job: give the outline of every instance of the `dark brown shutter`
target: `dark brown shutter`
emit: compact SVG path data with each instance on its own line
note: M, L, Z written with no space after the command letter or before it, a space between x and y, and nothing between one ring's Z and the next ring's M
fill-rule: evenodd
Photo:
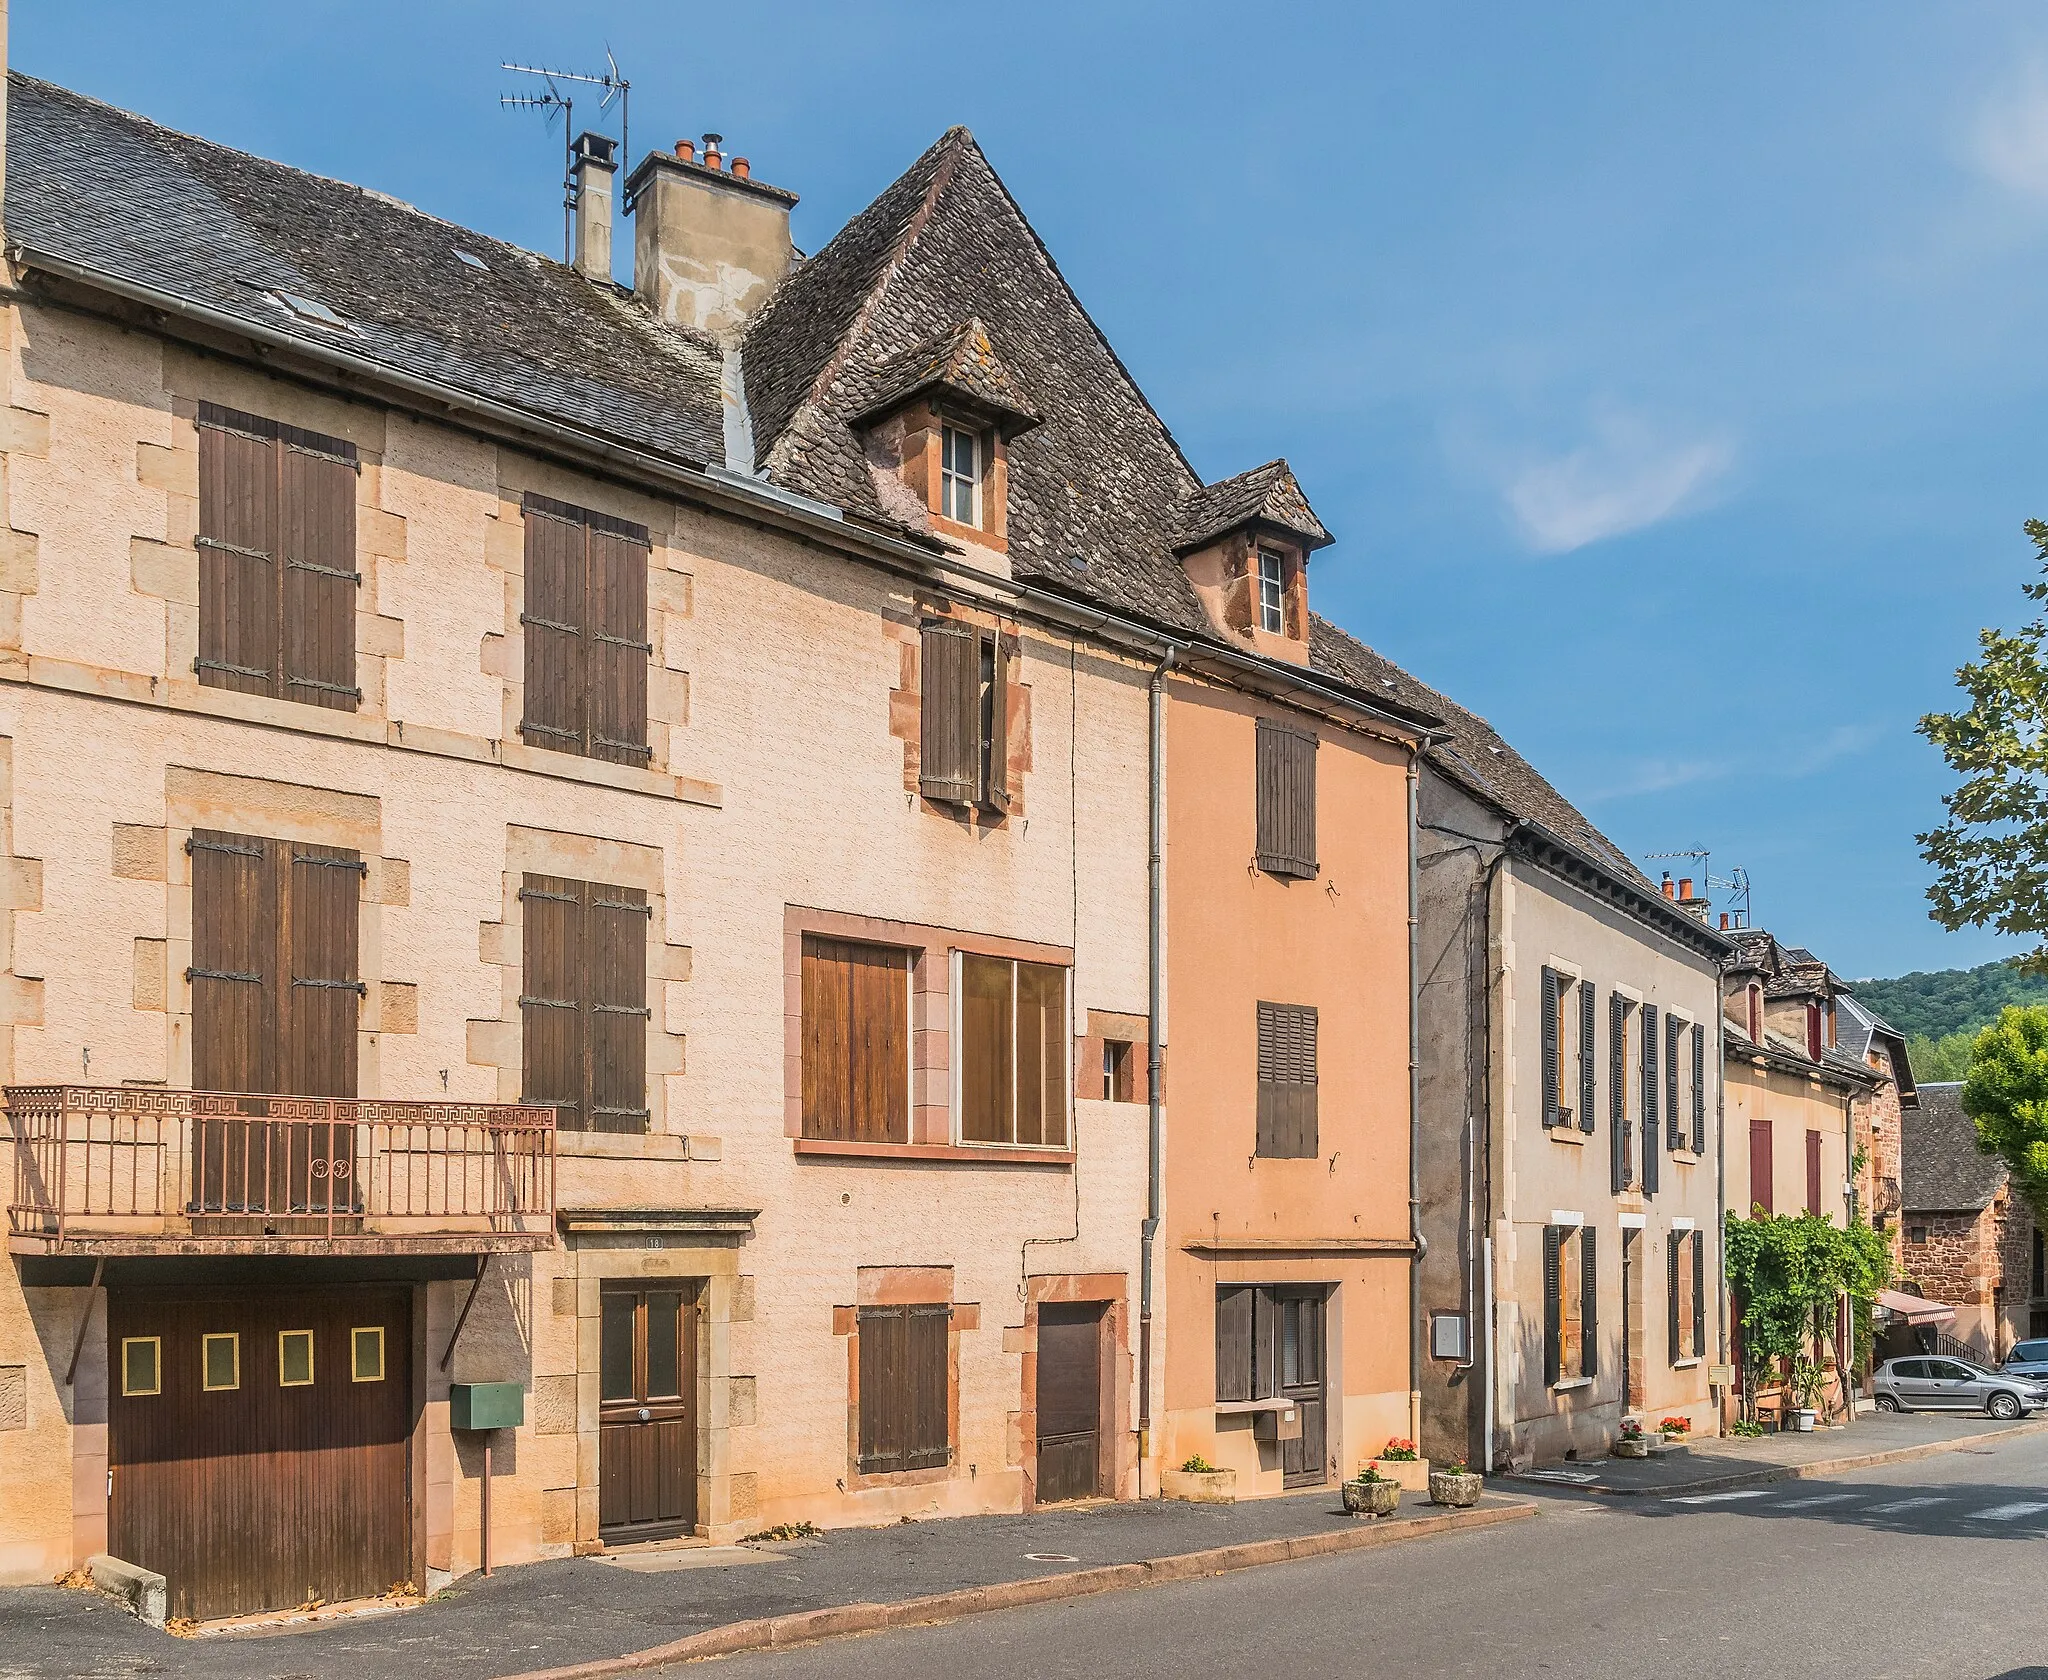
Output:
M1255 796L1258 866L1266 873L1294 878L1314 878L1318 871L1316 811L1318 737L1273 720L1259 719L1256 734Z
M862 1474L897 1472L907 1467L912 1406L909 1317L903 1306L861 1308L857 1314L859 1383L857 1468Z
M1599 1368L1598 1305L1598 1285L1596 1231L1590 1224L1579 1227L1582 1296L1580 1310L1581 1328L1582 1370L1577 1374L1589 1378L1597 1376Z
M1561 1291L1560 1248L1563 1232L1561 1227L1549 1224L1543 1231L1544 1350L1545 1386L1554 1386L1561 1380L1562 1306Z
M1609 1102L1611 1137L1611 1184L1614 1191L1619 1192L1627 1187L1632 1177L1630 1155L1631 1124L1626 1111L1626 1031L1629 1005L1621 993L1611 991L1609 1014Z
M899 949L804 936L801 961L801 1039L803 1136L831 1141L908 1142L908 955Z
M1681 1055L1686 1023L1667 1015L1665 1026L1665 1114L1666 1148L1674 1152L1685 1147L1687 1139L1686 1120L1681 1101Z
M1272 1287L1255 1287L1252 1291L1252 1399L1275 1397L1281 1392L1280 1346L1282 1337L1282 1313L1280 1299Z
M358 969L358 919L363 865L355 851L293 843L280 849L290 854L286 902L290 986L281 1000L285 1026L282 1057L293 1094L348 1098L357 1094L356 1042L364 985Z
M941 1304L915 1304L907 1307L910 1414L906 1431L906 1469L942 1467L950 1462L949 1376L951 1306Z
M1693 1353L1695 1357L1706 1357L1706 1309L1704 1257L1705 1251L1704 1232L1697 1230L1691 1236L1693 1297Z
M1590 981L1581 980L1579 987L1580 998L1579 1075L1580 1090L1579 1125L1581 1132L1590 1136L1596 1129L1595 1109L1597 1100L1596 989Z
M588 738L587 702L589 660L586 633L588 549L586 526L556 505L530 494L525 499L524 609L520 616L524 646L524 697L520 733L529 745L580 754L586 750Z
M1668 1234L1667 1248L1668 1262L1668 1303L1669 1363L1676 1364L1682 1356L1681 1346L1680 1271L1684 1233L1673 1231Z
M1808 1213L1820 1213L1822 1204L1822 1138L1819 1132L1810 1130L1805 1133L1806 1206Z
M282 887L278 872L279 849L272 841L199 829L191 837L192 895L192 1080L199 1090L261 1093L282 1091L286 1082L276 1057L282 961Z
M1541 1071L1541 1124L1546 1130L1555 1127L1560 1119L1559 1062L1559 974L1547 966L1540 973Z
M1707 1128L1706 1027L1696 1023L1691 1030L1692 1073L1691 1112L1691 1147L1696 1154L1704 1155L1707 1145Z
M601 1132L645 1132L651 1116L647 1099L646 1038L650 1015L646 985L646 948L650 911L644 890L584 883L586 969L582 1000L590 1016L585 1035L590 1063L587 1079L590 1127Z
M199 653L196 668L200 684L271 696L279 692L279 562L276 554L278 493L275 439L228 423L242 418L203 404L199 433L200 498L198 543L200 570Z
M1253 1288L1249 1286L1220 1286L1216 1293L1216 1398L1219 1402L1244 1401L1253 1399Z
M645 530L606 520L589 529L589 581L588 636L590 756L608 761L644 767L650 758L647 736L649 662L652 650L648 634L648 574L651 544Z
M527 874L519 894L522 911L522 1100L556 1106L558 1126L568 1130L588 1129L591 1123L585 1081L588 1016L582 1005L582 976L586 969L583 883L568 879Z
M356 474L353 464L326 449L286 440L279 445L279 550L282 563L282 698L344 710L354 710L361 700L355 674L355 628L360 580L356 562L355 504Z
M1654 1196L1659 1189L1660 1150L1659 1115L1659 1012L1657 1006L1645 1003L1642 1007L1642 1188L1646 1196Z
M985 762L984 784L988 806L1001 813L1008 813L1013 803L1007 760L1008 695L1013 678L1015 638L992 634L984 639L989 668L987 711L983 726Z
M1258 1048L1258 1109L1255 1154L1275 1158L1313 1158L1319 1154L1317 1101L1318 1085L1318 1011L1313 1007L1281 1005L1261 1002L1257 1006Z
M1774 1213L1774 1178L1772 1154L1772 1122L1763 1118L1752 1118L1749 1127L1750 1153L1750 1206L1745 1211L1745 1216L1752 1216L1759 1206L1765 1214Z
M921 637L919 772L921 794L930 800L971 805L980 797L980 640L972 627L946 620L925 623Z

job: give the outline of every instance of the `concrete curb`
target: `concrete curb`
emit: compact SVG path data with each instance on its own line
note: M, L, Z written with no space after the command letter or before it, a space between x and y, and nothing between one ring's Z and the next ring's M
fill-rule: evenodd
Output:
M1733 1473L1656 1487L1633 1487L1594 1483L1569 1484L1540 1480L1534 1484L1556 1491L1597 1494L1625 1498L1676 1498L1762 1486L1785 1480L1805 1479L1921 1459L2011 1438L2048 1431L2048 1417L1981 1433L1875 1452ZM1525 1478L1507 1476L1500 1479L1521 1481Z
M795 1646L829 1638L945 1622L979 1614L1221 1574L1244 1569L1359 1550L1447 1532L1488 1527L1537 1515L1539 1507L1531 1502L1515 1502L1421 1516L1391 1524L1371 1524L1301 1536L1249 1542L1197 1552L957 1590L888 1603L859 1603L735 1623L622 1656L508 1676L502 1680L592 1680L711 1657Z

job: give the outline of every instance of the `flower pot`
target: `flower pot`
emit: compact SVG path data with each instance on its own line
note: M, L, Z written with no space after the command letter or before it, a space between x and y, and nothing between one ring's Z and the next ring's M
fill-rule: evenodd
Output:
M1798 1432L1811 1432L1816 1428L1817 1416L1815 1410L1808 1408L1797 1408L1791 1413L1793 1429Z
M1402 1490L1399 1484L1390 1481L1368 1482L1353 1480L1342 1484L1343 1507L1349 1514L1376 1517L1391 1515L1397 1510Z
M1161 1494L1163 1498L1199 1503L1235 1503L1235 1471L1228 1469L1204 1472L1169 1469L1161 1473Z
M1377 1459L1380 1475L1408 1491L1420 1494L1429 1486L1430 1462L1425 1457L1411 1460Z
M1614 1457L1628 1459L1646 1459L1651 1456L1651 1442L1646 1436L1618 1437L1611 1450Z
M1476 1505L1482 1492L1483 1478L1478 1473L1431 1470L1428 1480L1428 1489L1431 1503L1442 1506L1466 1508Z

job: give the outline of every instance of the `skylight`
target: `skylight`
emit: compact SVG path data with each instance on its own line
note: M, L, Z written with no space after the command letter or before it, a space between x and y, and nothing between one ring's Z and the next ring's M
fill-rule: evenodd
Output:
M477 255L465 249L458 247L452 251L456 258L465 264L481 272L489 272L488 265Z
M346 331L349 327L348 321L327 305L294 293L274 289L265 294L279 306L300 319L334 329Z

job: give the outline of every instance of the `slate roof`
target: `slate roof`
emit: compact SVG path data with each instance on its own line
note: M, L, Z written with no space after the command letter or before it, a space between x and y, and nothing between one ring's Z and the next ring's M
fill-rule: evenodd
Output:
M997 354L980 319L972 317L950 332L911 351L876 370L875 383L864 418L879 417L928 392L942 392L981 410L1011 436L1038 423L1042 416Z
M1902 1204L1910 1212L1971 1212L1987 1208L2008 1179L2005 1163L1979 1149L1974 1122L1962 1111L1960 1082L1920 1083L1918 1107L1902 1114Z
M722 460L718 353L707 338L660 323L619 288L595 284L561 264L427 215L388 197L172 131L36 78L9 75L5 220L9 243L203 305L240 322L297 337L319 352L338 349L391 369L698 464ZM337 312L348 324L338 331L305 320L271 298L272 292L302 297Z
M1307 550L1325 546L1335 540L1315 515L1285 459L1279 459L1192 492L1180 509L1173 548L1182 554L1253 520L1280 528L1299 537Z

